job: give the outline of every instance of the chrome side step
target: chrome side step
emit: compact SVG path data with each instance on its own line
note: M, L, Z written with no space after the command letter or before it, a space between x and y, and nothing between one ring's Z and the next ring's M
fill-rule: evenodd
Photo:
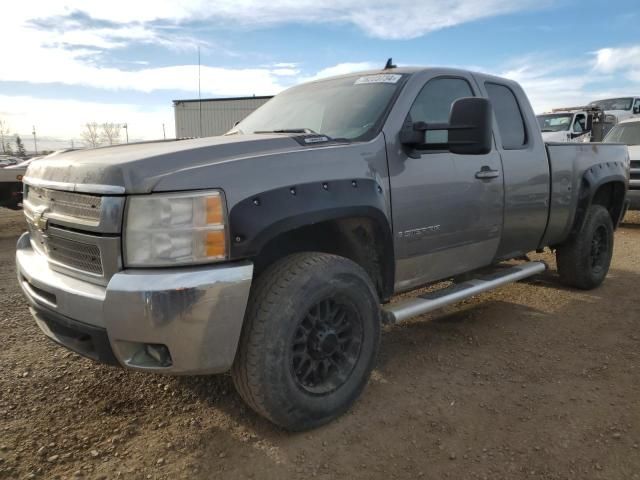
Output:
M420 296L393 304L389 304L384 307L387 318L393 323L397 323L460 301L470 297L529 277L545 271L548 267L544 262L534 261L523 264L497 270L493 273Z

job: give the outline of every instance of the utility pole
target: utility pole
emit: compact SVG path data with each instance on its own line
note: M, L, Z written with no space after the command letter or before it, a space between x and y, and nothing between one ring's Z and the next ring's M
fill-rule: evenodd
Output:
M34 148L35 154L36 156L38 152L37 150L37 146L36 131L35 126L33 126L32 135L33 133L34 143Z
M198 87L199 110L199 137L202 137L202 109L201 88L201 63L200 50L200 46L198 45Z
M127 145L129 143L128 130L128 125L129 124L125 123L123 125L122 123L122 128L124 128L126 133L126 141Z
M162 126L163 130L163 139L166 140L166 136L165 125L163 122Z

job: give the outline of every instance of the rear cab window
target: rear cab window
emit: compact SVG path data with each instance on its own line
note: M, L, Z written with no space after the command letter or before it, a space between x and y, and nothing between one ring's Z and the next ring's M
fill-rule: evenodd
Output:
M527 147L528 137L523 115L515 95L511 89L505 85L490 82L486 82L485 86L495 114L502 143L503 150L512 150L523 149Z

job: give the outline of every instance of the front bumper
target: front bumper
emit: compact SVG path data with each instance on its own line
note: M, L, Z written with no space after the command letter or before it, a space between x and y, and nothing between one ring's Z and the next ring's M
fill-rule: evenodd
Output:
M631 190L628 190L627 194L627 198L630 202L629 210L640 210L640 189L637 190L635 189Z
M96 285L61 274L51 269L46 258L31 247L29 233L24 233L18 241L16 257L18 280L39 326L48 337L72 350L93 359L134 369L173 374L203 374L224 372L232 366L239 340L253 273L253 265L249 262L175 269L124 270L113 275L106 287Z

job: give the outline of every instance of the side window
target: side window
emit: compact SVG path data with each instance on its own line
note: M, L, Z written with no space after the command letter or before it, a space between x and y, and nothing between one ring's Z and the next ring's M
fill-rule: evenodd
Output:
M413 122L422 121L428 123L444 123L448 122L452 103L459 98L470 97L474 96L473 92L469 84L466 80L459 78L436 78L427 82L418 95L411 108L410 115ZM448 131L428 131L426 137L426 143L446 143L448 138Z
M504 149L521 149L527 144L527 138L525 126L521 111L515 96L509 88L503 85L492 83L486 83L485 85L495 113Z
M633 113L640 113L640 98L639 98L635 100L633 108Z
M582 133L586 131L586 120L585 115L581 114L579 114L578 116L577 114L574 124L574 132L577 133Z

